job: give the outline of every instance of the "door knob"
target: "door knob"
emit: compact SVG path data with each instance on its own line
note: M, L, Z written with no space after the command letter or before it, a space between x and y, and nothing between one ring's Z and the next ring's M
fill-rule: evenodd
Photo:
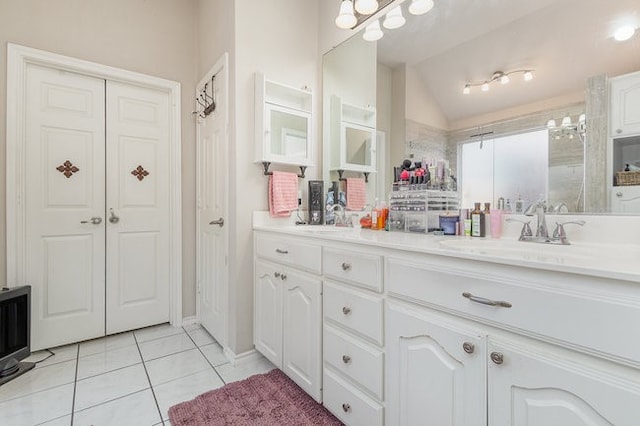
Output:
M211 225L220 225L218 226L223 227L224 223L224 219L222 217L217 220L214 220L209 223Z
M90 223L94 225L98 225L101 224L102 220L102 218L100 217L93 217L89 220L85 220L80 222L82 224L86 224Z
M118 223L120 218L114 213L113 209L110 209L110 213L109 222L113 224L114 224Z

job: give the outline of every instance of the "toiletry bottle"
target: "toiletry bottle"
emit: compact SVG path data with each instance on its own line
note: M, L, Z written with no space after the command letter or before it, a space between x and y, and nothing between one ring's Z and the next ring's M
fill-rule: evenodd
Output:
M515 202L515 212L518 213L523 213L524 209L524 202L521 198L519 194Z
M371 229L374 230L379 229L377 228L378 220L379 198L375 198L375 201L371 211Z
M385 230L385 227L388 214L388 210L384 201L382 201L379 205L377 216L377 224L376 229L381 230Z
M483 210L485 217L485 233L484 231L485 236L487 235L491 235L491 222L490 203L485 201L484 206L484 210Z
M507 199L505 203L504 211L510 213L514 212L513 211L512 205L510 199Z
M484 211L481 210L481 203L479 202L474 203L475 207L471 214L471 237L485 237L485 218Z
M503 197L499 197L497 203L497 208L500 210L504 210L505 206L505 199Z

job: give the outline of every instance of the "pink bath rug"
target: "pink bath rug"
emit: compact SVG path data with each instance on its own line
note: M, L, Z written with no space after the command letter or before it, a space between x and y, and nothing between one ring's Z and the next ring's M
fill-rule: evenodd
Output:
M169 408L169 416L172 426L220 426L224 425L243 426L264 426L268 425L287 426L317 425L330 426L339 426L343 424L321 405L317 403L281 371L275 369L267 373L252 376L244 380L227 384L221 388L204 393L193 400L180 403Z

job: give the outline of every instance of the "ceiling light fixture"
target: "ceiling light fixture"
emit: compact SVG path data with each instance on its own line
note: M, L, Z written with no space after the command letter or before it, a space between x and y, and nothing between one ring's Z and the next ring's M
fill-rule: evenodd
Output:
M342 29L349 29L354 27L357 23L357 19L354 14L353 4L351 0L343 0L341 4L339 15L336 17L335 22L336 26Z
M412 0L408 10L411 14L416 15L421 15L426 13L430 11L434 6L434 0Z
M632 26L623 26L618 29L614 34L614 39L617 41L625 41L630 39L635 34L635 30L637 30Z
M485 92L489 90L489 84L498 81L502 84L507 84L510 80L509 76L515 74L523 74L523 79L527 82L533 79L533 70L529 69L520 69L507 72L497 71L493 73L490 79L480 82L469 82L465 83L463 90L463 94L471 94L471 88L474 87L481 86L481 90Z
M400 6L398 6L387 13L384 21L383 26L388 29L396 29L401 27L405 24L406 20L402 14L402 10Z

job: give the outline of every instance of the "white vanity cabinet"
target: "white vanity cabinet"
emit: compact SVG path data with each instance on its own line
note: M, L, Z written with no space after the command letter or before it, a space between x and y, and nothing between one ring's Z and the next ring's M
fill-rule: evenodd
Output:
M640 72L637 72L616 77L610 79L610 96L611 106L609 123L611 136L615 138L640 134Z
M386 425L409 426L425 424L460 426L478 426L486 424L486 336L468 325L425 309L414 308L398 302L389 302L386 306L387 367L386 372L387 396Z
M351 426L381 426L384 422L383 415L384 385L383 387L384 359L383 299L381 293L383 289L382 256L363 250L361 246L334 246L328 245L323 248L323 273L324 277L323 304L323 400L326 407L345 424Z
M318 269L315 274L301 269L314 271L319 261L321 247L302 243L297 240L256 233L255 237L254 290L254 344L257 350L273 363L317 401L321 402L322 351L321 344L322 322L322 284ZM297 261L301 262L296 267L290 266Z
M493 426L603 425L636 426L640 417L640 346L629 338L640 321L640 289L628 282L607 282L601 279L468 261L461 264L459 260L436 256L387 258L387 287L390 297L386 311L387 354L386 385L387 405L386 425L421 425L420 419L437 416L433 424ZM397 302L393 299L404 300L415 304Z
M611 211L615 213L640 213L640 186L613 186L611 189Z

